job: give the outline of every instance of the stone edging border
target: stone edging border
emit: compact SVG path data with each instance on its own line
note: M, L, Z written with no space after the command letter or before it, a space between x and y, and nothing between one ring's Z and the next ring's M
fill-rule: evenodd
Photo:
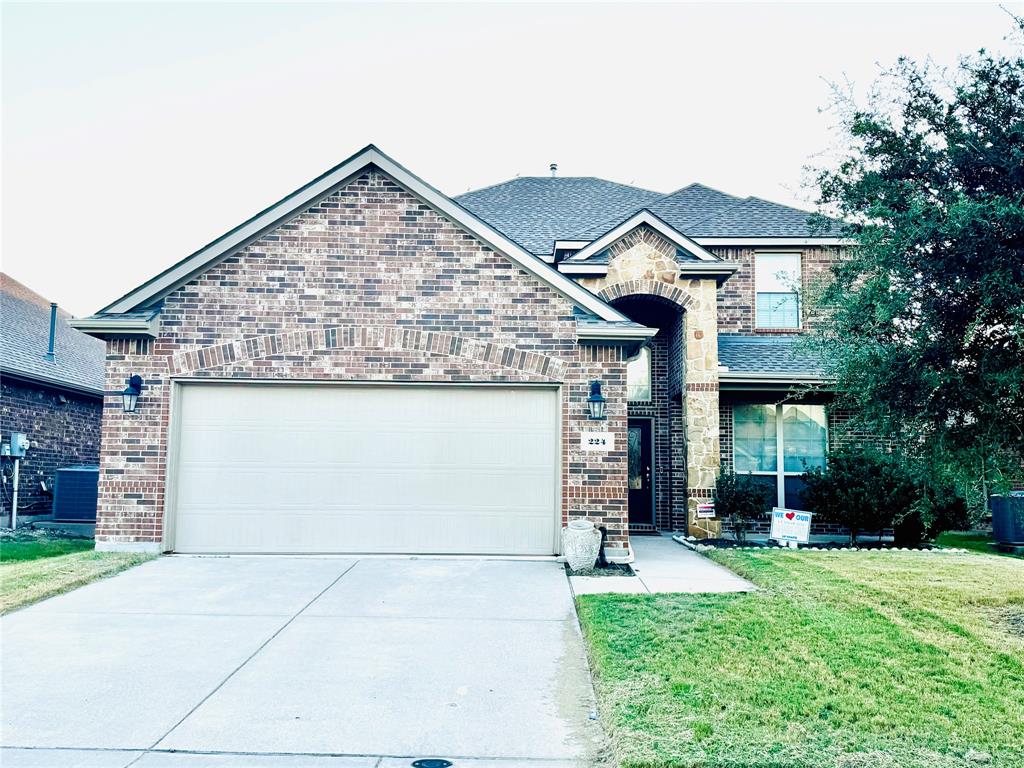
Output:
M797 551L828 552L920 552L935 553L969 553L970 550L963 548L948 548L944 547L922 548L892 547L879 548L853 547L846 547L836 548L832 547L802 546L797 550L780 547L768 547L740 546L727 548L746 551L771 551L777 549L790 552ZM713 545L705 545L696 540L692 541L681 535L673 535L671 539L696 552L701 553L719 549Z

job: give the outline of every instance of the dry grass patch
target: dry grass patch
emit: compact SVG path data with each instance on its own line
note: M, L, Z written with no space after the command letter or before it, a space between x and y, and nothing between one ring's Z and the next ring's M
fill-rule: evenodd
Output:
M77 588L95 580L112 575L153 558L147 554L95 552L91 541L67 539L37 539L26 541L0 541L0 613L6 613L55 595Z

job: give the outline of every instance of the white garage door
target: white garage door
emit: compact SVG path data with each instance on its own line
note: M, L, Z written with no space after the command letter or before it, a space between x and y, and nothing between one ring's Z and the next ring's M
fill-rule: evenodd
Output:
M176 552L337 552L551 554L555 549L558 448L558 402L555 390L519 387L263 385L257 384L182 384L177 406L173 539Z

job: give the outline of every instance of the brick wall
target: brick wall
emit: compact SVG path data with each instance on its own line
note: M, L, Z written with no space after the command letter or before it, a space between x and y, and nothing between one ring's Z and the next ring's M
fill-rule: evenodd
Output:
M741 264L739 270L722 284L718 291L718 328L721 333L769 333L773 331L755 328L755 294L754 263L757 252L801 253L802 279L805 297L813 294L818 283L826 277L829 266L841 257L841 249L837 247L821 246L815 247L769 248L707 246L708 250L723 259ZM813 318L803 311L803 325L813 324ZM776 333L792 333L792 330L776 330Z
M49 515L52 511L52 497L41 492L40 481L45 481L52 490L55 470L65 466L98 463L100 442L101 399L56 390L5 378L0 384L0 432L7 443L12 432L23 432L28 436L31 446L20 466L19 515ZM3 459L3 471L8 480L2 491L3 513L0 519L8 525L11 506L11 460Z
M132 372L143 376L146 386L134 415L109 407L105 421L97 539L105 545L159 542L162 534L171 378L220 377L243 379L325 379L363 381L526 382L561 383L563 403L563 517L590 516L609 526L612 544L626 542L625 371L621 348L577 344L573 305L558 293L447 221L380 173L370 171L165 298L160 336L153 342L117 340L108 343L108 390L118 391ZM620 450L605 455L579 451L579 432L589 429L585 401L591 378L601 378L608 404L606 429L614 433Z

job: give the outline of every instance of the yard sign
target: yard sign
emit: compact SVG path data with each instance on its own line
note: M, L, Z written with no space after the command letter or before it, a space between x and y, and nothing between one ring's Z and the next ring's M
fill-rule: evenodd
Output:
M704 503L698 503L696 510L696 517L699 519L715 518L715 507L713 502L706 502Z
M775 507L772 511L770 538L781 542L792 543L808 543L811 519L811 513L807 512Z

